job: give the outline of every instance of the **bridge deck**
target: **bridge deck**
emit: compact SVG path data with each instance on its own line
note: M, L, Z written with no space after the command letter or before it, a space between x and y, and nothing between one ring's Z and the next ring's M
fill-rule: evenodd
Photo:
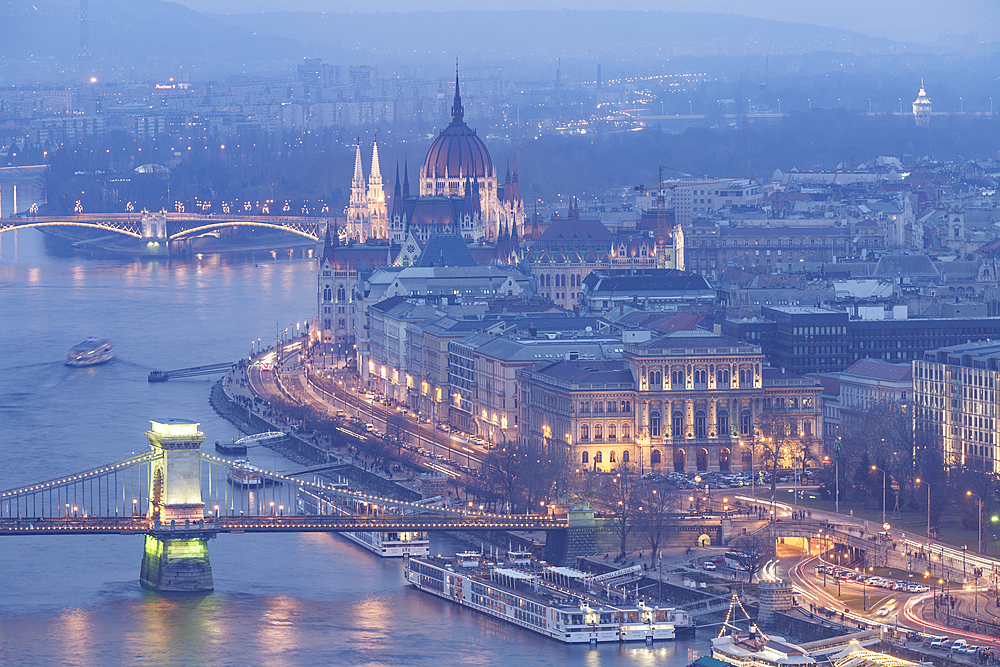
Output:
M566 522L542 517L535 518L529 517L389 516L370 517L360 516L293 516L279 517L271 516L217 517L217 521L208 516L203 526L177 526L155 525L153 521L145 517L129 517L107 518L101 517L0 519L0 535L130 534L155 534L162 537L182 534L213 535L219 533L271 532L340 532L373 531L508 530L554 530L567 528Z

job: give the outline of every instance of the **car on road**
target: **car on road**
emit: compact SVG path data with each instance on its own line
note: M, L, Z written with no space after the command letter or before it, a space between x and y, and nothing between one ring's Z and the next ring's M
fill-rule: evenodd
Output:
M893 611L896 606L896 599L891 599L880 607L876 613L877 616L882 617L886 617Z
M368 423L364 425L367 432L372 432L376 429L373 423Z
M707 561L703 564L703 569L709 571L714 571L717 569L717 565L713 562L711 560Z

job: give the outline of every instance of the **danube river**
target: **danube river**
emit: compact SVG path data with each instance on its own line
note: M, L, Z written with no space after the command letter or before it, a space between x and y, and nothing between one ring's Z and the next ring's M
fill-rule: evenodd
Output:
M216 590L205 596L168 596L145 591L137 584L143 540L138 536L0 537L0 665L513 665L686 665L707 650L708 637L656 646L569 647L455 606L403 584L401 561L383 560L336 536L323 534L223 535L210 543ZM180 417L199 421L209 443L233 437L237 432L208 406L210 383L203 378L147 384L148 371L229 361L246 355L253 340L272 341L277 328L293 327L314 311L316 278L310 261L211 257L167 264L83 258L49 249L38 230L0 233L0 490L111 462L148 446L142 433L151 418ZM67 348L92 334L112 338L119 357L107 366L81 370L62 365ZM284 471L295 466L266 450L252 450L254 462ZM461 545L433 536L433 551L452 553Z

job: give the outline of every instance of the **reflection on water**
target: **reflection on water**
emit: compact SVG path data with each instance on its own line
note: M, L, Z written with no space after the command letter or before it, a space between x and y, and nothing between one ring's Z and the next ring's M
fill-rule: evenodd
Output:
M206 596L165 596L142 590L137 583L143 542L139 536L4 537L0 546L0 665L135 665L418 665L522 666L549 665L687 665L707 644L708 638L654 647L635 646L567 647L405 586L400 561L385 561L343 538L327 534L221 535L208 546L217 589ZM0 234L0 335L5 353L0 360L0 488L8 488L113 461L149 447L142 433L155 418L178 417L199 421L207 443L230 440L238 433L207 405L212 379L196 378L149 384L148 371L228 361L245 355L250 340L272 340L276 328L292 327L314 311L315 274L311 261L195 258L187 262L148 263L48 256L38 231L18 232L15 258L10 233ZM119 357L107 366L72 370L61 363L67 347L93 333L112 339ZM252 448L250 463L279 471L296 467L265 448ZM274 496L269 488L243 491L250 506L266 506ZM433 553L453 553L466 545L433 534Z

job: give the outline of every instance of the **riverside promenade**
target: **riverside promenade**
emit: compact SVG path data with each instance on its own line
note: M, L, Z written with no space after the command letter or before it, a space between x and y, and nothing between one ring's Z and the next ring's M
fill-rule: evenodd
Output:
M275 386L254 386L250 376L252 368L260 367L262 359L273 359L275 355L273 348L268 348L253 357L239 361L219 382L214 390L212 403L217 412L246 434L264 431L281 431L289 434L289 441L298 441L296 446L278 444L270 448L305 466L321 463L338 463L370 476L381 478L386 484L395 484L415 496L420 496L419 472L403 465L393 466L377 465L373 456L364 452L360 442L352 443L348 434L337 440L330 436L299 431L293 427L294 421L274 408L273 401L281 394L277 387L282 382L277 373L289 371L274 371ZM315 407L329 410L329 405L320 395L309 395L309 402Z

